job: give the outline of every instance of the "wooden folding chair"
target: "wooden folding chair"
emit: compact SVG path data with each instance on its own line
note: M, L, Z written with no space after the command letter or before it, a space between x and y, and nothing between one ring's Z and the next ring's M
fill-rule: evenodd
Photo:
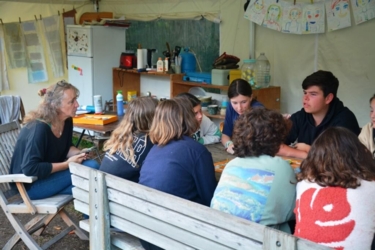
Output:
M10 249L21 239L26 244L29 249L46 249L69 233L70 231L75 230L76 235L82 239L88 240L88 237L70 217L63 208L73 199L71 195L57 195L49 198L38 200L30 200L27 194L23 183L31 183L38 179L34 176L26 176L22 174L9 174L10 163L20 129L19 123L15 121L10 123L0 125L0 205L10 223L16 232L9 240L3 249ZM41 235L49 223L58 214L68 226L68 227L42 246L39 246L30 234ZM35 216L28 222L24 226L14 214L29 214ZM19 193L21 197L19 201L11 202L8 199ZM14 183L18 190L18 192L11 187L10 183Z

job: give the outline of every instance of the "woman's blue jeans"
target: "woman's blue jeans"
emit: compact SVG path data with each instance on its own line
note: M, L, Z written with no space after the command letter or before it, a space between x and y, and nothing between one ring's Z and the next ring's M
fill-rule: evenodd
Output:
M71 179L71 174L68 168L63 171L55 172L45 179L38 180L33 183L30 188L27 192L31 200L34 200L47 198L57 194L72 194L72 189L73 187ZM99 164L94 160L85 160L81 164L94 169L99 169Z

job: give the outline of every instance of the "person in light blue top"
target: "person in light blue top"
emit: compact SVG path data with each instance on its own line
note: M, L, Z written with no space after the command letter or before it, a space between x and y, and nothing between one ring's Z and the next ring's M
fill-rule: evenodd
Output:
M252 98L252 89L250 84L246 80L240 79L233 80L228 89L228 96L230 103L227 107L221 141L225 147L227 152L232 154L234 153L233 149L234 145L231 139L233 131L234 124L237 119L241 115L247 110L251 109L255 107L264 107L261 103L257 101Z
M230 161L224 169L210 205L213 208L233 215L290 233L291 232L288 221L293 219L293 211L295 206L296 190L296 178L293 170L288 162L279 157L275 156L284 140L291 126L290 121L283 118L283 116L277 112L262 108L254 108L246 112L238 118L233 130L234 152L238 157Z

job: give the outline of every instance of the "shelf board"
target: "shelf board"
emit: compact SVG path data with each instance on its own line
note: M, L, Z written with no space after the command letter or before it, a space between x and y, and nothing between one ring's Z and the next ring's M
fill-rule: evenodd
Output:
M229 85L228 87L227 85L225 86L220 85L204 84L195 82L183 81L173 81L173 84L175 84L189 86L197 87L208 88L215 89L226 90L224 91L228 90Z
M223 115L218 114L214 115L209 114L207 111L203 111L203 114L210 118L219 119L224 120L225 118L225 116Z

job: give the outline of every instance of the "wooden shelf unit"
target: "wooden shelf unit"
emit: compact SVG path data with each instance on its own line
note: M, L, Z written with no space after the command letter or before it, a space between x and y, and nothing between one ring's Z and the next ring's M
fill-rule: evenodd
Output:
M137 91L137 96L140 96L141 75L153 76L158 77L169 77L170 81L170 85L175 78L182 79L183 74L171 74L156 72L139 72L135 69L131 69L113 68L113 100L116 100L117 91L121 89L125 100L127 100L127 91Z
M266 107L273 110L280 111L280 94L281 90L279 86L271 86L267 88L257 89L253 89L253 98L260 102ZM181 80L183 75L176 75L171 81L171 97L172 97L184 92L188 92L191 87L198 87L216 89L227 91L229 87L227 84L226 86L218 85L204 84L192 82L185 81ZM219 119L224 119L224 116L218 115L212 115L205 113L208 117Z
M122 90L123 92L124 100L127 100L127 92L130 91L136 90L139 97L140 93L140 81L141 75L151 75L157 77L164 76L169 76L170 84L170 97L173 97L179 94L184 92L188 92L191 87L198 87L214 89L218 89L222 90L227 91L229 86L215 85L184 81L182 79L184 74L172 74L153 72L137 72L137 70L130 70L118 68L113 68L113 100L116 100L117 90ZM257 89L253 89L253 97L262 103L267 108L275 110L280 111L280 86L271 86L267 88ZM224 116L218 115L211 115L207 113L208 117L219 119L224 119Z

